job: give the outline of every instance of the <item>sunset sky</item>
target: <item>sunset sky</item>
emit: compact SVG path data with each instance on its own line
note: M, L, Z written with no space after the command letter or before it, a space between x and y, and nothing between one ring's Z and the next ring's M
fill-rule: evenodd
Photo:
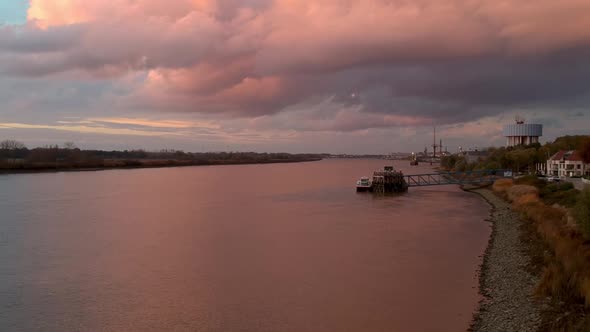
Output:
M34 146L75 141L81 148L148 149L174 148L189 151L214 150L359 153L419 152L432 143L432 128L435 124L448 150L504 144L500 129L517 115L545 125L545 141L567 134L586 134L590 132L590 0L315 0L0 0L0 139L13 138Z

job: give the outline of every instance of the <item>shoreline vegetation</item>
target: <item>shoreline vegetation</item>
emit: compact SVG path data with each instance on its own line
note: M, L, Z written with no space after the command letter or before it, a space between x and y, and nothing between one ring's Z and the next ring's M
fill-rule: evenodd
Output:
M6 168L0 165L0 174L16 174L39 173L62 172L73 172L96 171L123 169L167 168L180 167L202 166L243 165L270 164L291 163L311 162L323 160L323 158L304 158L300 159L280 159L258 160L236 160L228 161L218 160L196 161L174 160L105 160L104 162L95 164L71 164L65 163L56 165L54 164L39 164L25 165L24 167Z
M490 148L482 150L483 154L476 159L472 158L467 158L462 154L456 154L445 156L441 159L441 168L445 170L462 172L463 171L483 170L506 169L511 169L515 174L536 172L537 164L545 164L549 158L559 151L564 150L576 150L583 159L590 164L590 136L564 136L556 139L552 142L542 145L538 143L513 147Z
M505 179L496 181L491 188L465 189L482 197L492 206L492 233L483 260L480 273L480 293L484 297L472 323L470 331L586 331L590 330L590 248L590 187L579 192L569 183L551 184L532 176L526 176L515 180Z
M62 147L56 146L48 146L40 148L28 149L23 144L16 141L2 141L0 145L0 174L76 171L94 171L115 169L157 168L196 166L292 163L318 161L325 158L324 154L257 153L251 152L217 152L195 153L173 150L163 150L156 152L150 152L142 150L119 151L85 150L78 149L73 143L67 143Z

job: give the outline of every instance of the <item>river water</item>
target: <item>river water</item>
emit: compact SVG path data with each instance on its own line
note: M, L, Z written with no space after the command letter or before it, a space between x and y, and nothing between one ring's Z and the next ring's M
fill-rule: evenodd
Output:
M488 206L479 198L451 186L411 188L409 193L386 198L354 192L355 180L391 162L376 160L326 160L318 162L291 164L144 169L0 176L0 331L42 330L47 331L87 330L136 331L154 330L241 331L466 331L479 299L476 272L489 237ZM405 161L394 163L406 173L429 172L429 166L410 167Z

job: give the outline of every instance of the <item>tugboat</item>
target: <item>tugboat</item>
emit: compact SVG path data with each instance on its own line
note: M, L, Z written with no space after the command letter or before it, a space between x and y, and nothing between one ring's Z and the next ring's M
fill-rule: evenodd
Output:
M372 181L368 178L370 177L361 177L360 180L357 181L356 187L356 191L359 192L367 192L371 191L372 185Z

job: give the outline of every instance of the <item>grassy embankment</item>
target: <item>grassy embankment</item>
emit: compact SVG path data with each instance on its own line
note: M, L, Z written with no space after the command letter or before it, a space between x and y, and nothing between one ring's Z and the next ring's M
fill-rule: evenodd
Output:
M511 202L513 209L521 213L524 218L522 240L529 245L529 253L533 260L532 268L542 275L537 288L537 296L551 298L551 307L544 312L544 330L553 331L583 331L590 330L590 318L587 313L590 305L590 188L580 192L569 183L557 184L549 184L534 177L527 177L516 180L498 180L493 186L494 192Z

